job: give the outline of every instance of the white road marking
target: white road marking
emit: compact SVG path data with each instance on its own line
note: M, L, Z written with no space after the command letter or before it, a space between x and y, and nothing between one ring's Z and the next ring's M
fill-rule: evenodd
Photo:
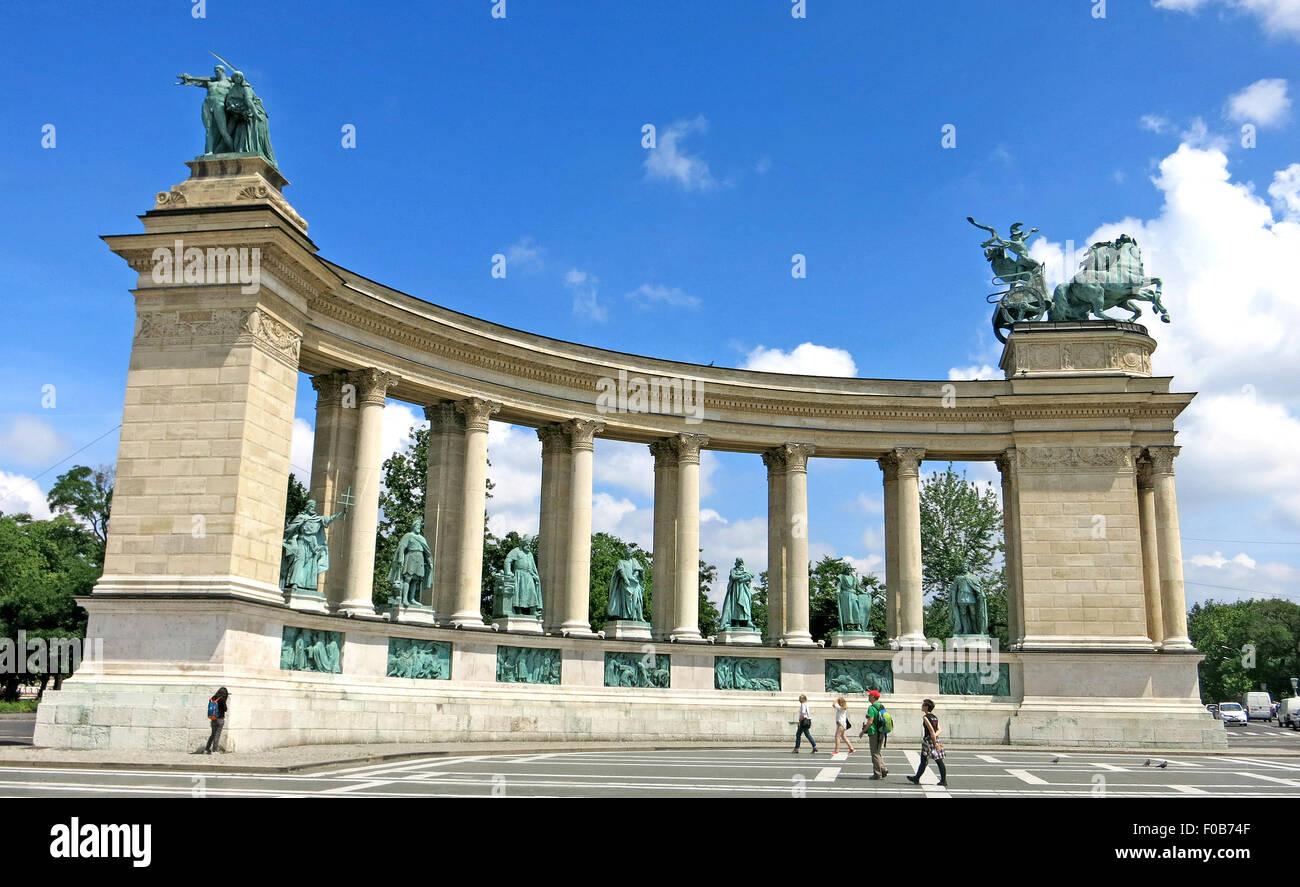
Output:
M1300 787L1300 781L1270 776L1263 774L1244 772L1235 774L1235 775L1248 777L1252 778L1281 784L1293 787Z
M840 772L841 768L837 767L826 767L821 769L815 777L813 781L818 782L834 782Z
M1007 769L1007 773L1017 778L1026 783L1034 785L1048 785L1048 782L1031 774L1027 770L1021 769Z
M992 756L981 754L977 754L976 757L988 763L997 764L1005 764L1006 762Z
M1172 789L1187 794L1211 794L1203 789L1188 785L1175 784L1168 786Z
M834 761L843 761L847 760L849 752L845 751L845 752L832 753L830 760Z
M1121 772L1129 772L1129 768L1098 762L1088 762L1089 765L1110 771Z

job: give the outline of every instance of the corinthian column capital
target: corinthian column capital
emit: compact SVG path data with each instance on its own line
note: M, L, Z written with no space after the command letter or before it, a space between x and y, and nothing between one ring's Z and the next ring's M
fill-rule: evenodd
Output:
M318 392L318 406L336 406L342 403L342 386L347 381L348 373L336 370L316 375L311 377L312 388Z
M597 420L581 419L572 419L561 423L570 436L572 450L594 450L594 436L604 430L605 424Z
M1004 477L1014 473L1018 465L1017 454L1015 449L1011 448L996 457L994 461L999 471Z
M1150 472L1154 475L1174 475L1173 462L1181 448L1177 446L1154 446L1146 448L1145 453Z
M648 446L653 457L655 469L659 470L676 468L678 464L678 452L671 439L663 439L651 442Z
M440 432L452 430L463 429L465 425L464 417L457 409L453 402L447 401L426 406L424 410L425 416L430 422L430 430L434 432Z
M786 457L783 448L777 447L764 451L761 455L762 460L768 471L769 475L776 475L783 474L786 468Z
M502 404L481 398L473 397L455 402L455 409L464 416L467 430L472 431L487 432L489 425L489 421L492 416L501 410Z
M699 464L701 448L709 443L709 438L704 435L689 433L680 433L669 439L677 453L679 464Z
M568 451L569 445L569 432L563 424L552 424L537 428L536 433L542 444L542 452L544 456Z
M878 460L879 464L884 471L900 476L919 476L919 464L923 461L926 451L922 448L908 448L895 448Z
M358 404L373 404L384 405L388 390L396 386L400 379L399 375L371 367L353 371L348 374L348 380L356 386Z
M786 472L801 472L806 473L808 459L815 451L815 446L808 444L787 443L778 448L784 459Z

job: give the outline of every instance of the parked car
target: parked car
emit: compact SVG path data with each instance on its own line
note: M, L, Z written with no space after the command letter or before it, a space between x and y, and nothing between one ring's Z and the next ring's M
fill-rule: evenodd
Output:
M1277 718L1278 726L1295 728L1300 721L1300 697L1292 697L1282 700L1278 703Z
M1215 719L1219 719L1219 708L1217 704L1209 704L1204 707Z
M1273 702L1269 693L1262 691L1244 693L1242 704L1250 720L1260 720L1271 721L1273 717Z
M1224 702L1219 704L1218 709L1218 718L1224 722L1225 727L1230 724L1246 724L1250 721L1246 711L1241 704L1233 702Z

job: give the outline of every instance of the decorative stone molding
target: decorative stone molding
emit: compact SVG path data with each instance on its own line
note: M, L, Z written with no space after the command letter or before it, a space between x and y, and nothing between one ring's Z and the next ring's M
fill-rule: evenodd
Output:
M570 437L570 450L594 450L594 436L605 429L605 424L599 420L577 419L571 419L562 423Z
M807 444L786 443L779 448L784 456L785 472L799 472L806 473L808 458L815 452L815 446Z
M677 454L679 464L699 464L701 448L708 444L709 438L705 435L690 433L681 433L669 439Z
M1082 470L1091 469L1114 470L1131 470L1133 466L1132 448L1120 446L1050 446L1046 447L1024 447L1017 450L1020 467L1025 470Z
M537 428L536 433L542 444L542 452L544 456L566 452L571 448L569 430L562 424L553 424Z
M1018 466L1017 450L1012 448L995 457L994 461L1000 473L1004 478L1015 473Z
M243 325L244 313L238 310L187 310L180 311L142 312L138 314L135 335L138 341L194 340L226 343L233 343Z
M896 448L880 458L878 463L887 476L919 476L919 467L924 458L926 450L922 448Z
M187 201L184 193L174 188L169 191L161 191L156 194L156 208L173 208L185 205Z
M270 315L258 309L254 309L242 318L240 342L249 341L262 346L275 356L280 357L295 367L298 363L302 338L296 330Z
M1181 448L1177 446L1154 446L1145 448L1146 461L1149 463L1151 475L1174 475L1173 462Z
M357 387L358 404L385 405L388 390L396 386L401 379L397 374L371 367L350 372L350 379Z
M1124 374L1136 376L1152 375L1151 356L1156 344L1140 325L1116 321L1097 321L1084 323L1016 327L1008 340L1001 363L1007 378L1070 375L1107 375Z
M237 196L238 200L248 200L269 199L272 190L262 185L249 185L240 190Z
M336 406L341 404L343 395L343 386L347 381L348 375L346 371L336 370L311 376L312 388L318 392L318 409L321 407Z
M455 409L464 416L467 431L487 432L491 416L499 412L502 405L497 402L475 397L471 397L460 401L455 402Z

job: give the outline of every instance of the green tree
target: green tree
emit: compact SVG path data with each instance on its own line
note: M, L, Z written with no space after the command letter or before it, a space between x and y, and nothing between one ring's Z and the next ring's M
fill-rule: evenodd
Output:
M720 627L720 612L709 596L713 586L717 579L717 570L714 565L706 564L702 559L699 563L699 594L698 613L699 629L702 636L707 637L716 635Z
M845 567L851 565L847 559L825 556L809 569L809 618L810 632L815 640L827 639L830 632L838 629L838 584ZM872 594L872 605L867 629L872 632L877 643L882 645L887 642L886 631L884 588L874 574L858 575L858 582Z
M1263 688L1276 699L1292 696L1290 678L1300 676L1300 605L1282 599L1269 599L1219 603L1212 600L1192 607L1188 615L1188 632L1193 644L1206 655L1199 667L1202 701L1208 704L1236 700L1246 692Z
M303 512L310 497L309 490L291 473L288 479L286 502L286 524L299 514ZM318 511L325 514L330 514L329 503L317 503Z
M101 539L65 513L47 521L35 521L25 514L0 517L0 635L11 639L16 645L19 629L30 638L82 638L85 634L86 614L76 603L74 597L89 594L102 569L98 561L103 552ZM63 674L30 675L25 673L11 672L0 676L0 700L17 701L21 684L39 681L42 691L51 676L58 687Z
M627 542L611 534L600 532L592 535L590 566L589 597L589 621L593 631L603 630L608 618L608 592L617 562L624 559L633 558L640 562L645 571L645 619L649 621L653 611L653 573L651 553L642 549L634 542Z
M47 496L47 501L52 512L56 514L71 514L87 526L98 543L94 562L102 566L109 520L114 482L114 469L107 465L93 470L86 466L75 466L70 470L58 476Z
M920 495L923 589L930 601L925 607L924 627L927 637L946 638L951 637L951 615L947 593L953 579L967 568L979 577L988 599L990 634L998 638L1004 649L1008 643L1005 577L1001 556L1004 549L1002 511L996 491L990 486L968 481L964 473L957 474L950 463L945 471L933 475L921 484Z

